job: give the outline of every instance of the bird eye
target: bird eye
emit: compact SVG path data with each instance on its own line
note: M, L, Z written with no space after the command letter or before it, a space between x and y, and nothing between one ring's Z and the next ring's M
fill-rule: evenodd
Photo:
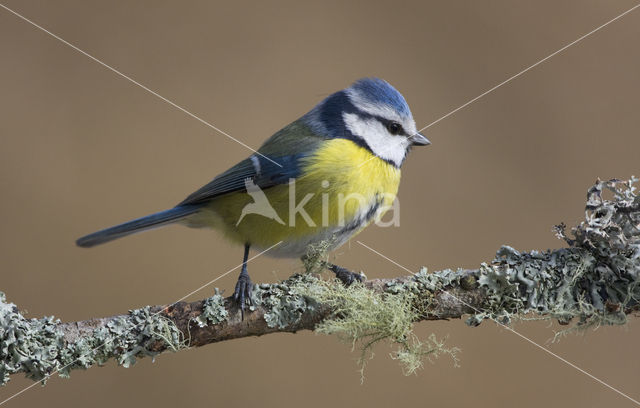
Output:
M403 133L403 129L402 125L396 122L392 121L386 124L387 129L391 134L396 135Z

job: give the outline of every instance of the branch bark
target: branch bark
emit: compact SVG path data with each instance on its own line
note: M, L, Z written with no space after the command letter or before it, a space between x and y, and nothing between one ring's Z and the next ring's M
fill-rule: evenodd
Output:
M223 306L228 317L222 323L199 326L197 320L203 313L207 299L190 302L179 302L168 305L153 306L149 310L151 314L167 319L176 326L184 338L188 338L188 347L198 347L217 342L252 336L258 336L279 332L287 332L294 333L301 330L314 330L315 326L331 315L333 309L322 304L300 310L300 315L296 320L283 326L270 325L265 317L273 312L273 308L264 304L256 305L253 310L245 314L243 319L239 309L230 296L223 300ZM487 297L487 290L472 283L470 287L465 288L464 283L432 291L426 288L419 296L433 299L419 320L445 320L462 317L466 314L473 314L486 309ZM64 342L71 344L89 336L97 329L107 327L110 323L129 318L130 314L60 324L60 328L64 333ZM415 281L412 275L389 279L377 279L365 281L364 288L383 294L386 288ZM460 271L461 282L474 282L480 274L480 269ZM148 348L154 352L162 352L173 348L162 339L158 340ZM288 280L272 285L262 285L262 289L292 284Z
M399 304L411 311L407 316L412 321L462 318L468 314L467 323L473 327L486 318L508 323L511 319L533 315L545 318L554 318L564 324L572 320L583 327L595 324L625 324L628 315L640 311L640 197L636 195L631 181L598 181L588 192L585 221L573 229L571 238L565 232L564 224L556 227L558 237L565 240L569 247L550 251L521 253L507 246L500 247L495 258L476 269L446 270L430 273L424 270L415 275L369 281L346 288L335 282L323 281L309 274L297 275L279 283L258 285L254 291L255 306L243 318L230 298L223 298L218 292L212 297L191 303L183 302L137 309L116 316L64 323L49 317L28 320L0 293L0 383L5 384L12 374L21 373L34 380L44 381L55 372L66 377L72 369L101 365L113 357L120 365L129 366L141 357L243 337L315 329L330 322L349 322L339 327L357 326L356 333L368 333L376 339L385 338L406 345L407 330L397 334L388 334L379 328L389 316L407 310L392 310ZM371 314L370 308L387 307L392 313ZM603 199L602 192L607 189L613 192L613 200ZM360 334L346 333L355 341ZM369 297L375 297L373 302L360 302ZM363 311L368 313L368 320L362 317Z

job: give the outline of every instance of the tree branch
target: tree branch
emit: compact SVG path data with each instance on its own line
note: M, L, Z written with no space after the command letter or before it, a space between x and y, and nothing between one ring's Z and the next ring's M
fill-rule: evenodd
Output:
M493 319L507 325L512 318L554 318L565 325L574 319L577 328L598 324L625 324L627 315L640 310L640 197L636 195L632 180L625 182L614 180L596 183L588 192L585 221L573 229L571 237L567 236L564 225L556 226L557 237L566 240L568 247L550 251L521 253L507 246L500 248L492 261L472 270L446 270L430 273L424 269L414 275L395 278L370 280L347 288L335 281L324 281L311 274L297 275L279 283L256 285L253 295L255 304L243 320L239 311L229 298L224 298L218 293L204 300L141 308L122 315L65 323L50 317L27 319L0 292L0 383L5 384L12 374L23 372L33 380L45 381L54 372L66 377L72 369L101 365L111 358L127 368L141 357L243 337L304 330L317 330L364 342L364 350L381 339L388 339L400 345L399 358L415 363L408 355L421 355L444 351L434 339L427 349L422 342L412 340L411 325L415 321L460 318L468 314L467 324L475 326L485 319ZM603 199L603 190L612 191L613 199Z

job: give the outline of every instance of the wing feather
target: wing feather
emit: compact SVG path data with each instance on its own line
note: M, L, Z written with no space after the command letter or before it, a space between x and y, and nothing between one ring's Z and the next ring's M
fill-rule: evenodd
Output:
M269 157L283 167L280 167L264 158L256 155L244 160L215 178L209 183L199 189L190 195L177 205L200 204L222 195L239 191L246 191L245 180L250 179L263 190L276 185L288 183L289 179L298 177L300 173L300 159L305 156L301 154L277 157ZM254 163L258 161L258 166Z
M314 153L324 138L316 134L306 125L299 121L295 121L278 132L268 139L259 150L260 154L255 154L237 164L215 178L210 182L190 195L178 205L201 204L224 194L240 191L246 191L245 183L246 179L250 179L263 190L276 185L288 183L290 178L297 178L300 174L303 159ZM289 154L281 154L285 151Z

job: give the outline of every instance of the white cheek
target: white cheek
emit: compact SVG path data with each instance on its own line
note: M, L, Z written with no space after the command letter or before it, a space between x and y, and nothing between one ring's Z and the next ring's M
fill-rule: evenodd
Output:
M374 119L361 119L358 115L350 113L344 113L343 118L347 127L353 134L362 138L372 150L375 155L383 159L388 160L400 167L405 157L409 142L405 136L391 136L380 122Z

